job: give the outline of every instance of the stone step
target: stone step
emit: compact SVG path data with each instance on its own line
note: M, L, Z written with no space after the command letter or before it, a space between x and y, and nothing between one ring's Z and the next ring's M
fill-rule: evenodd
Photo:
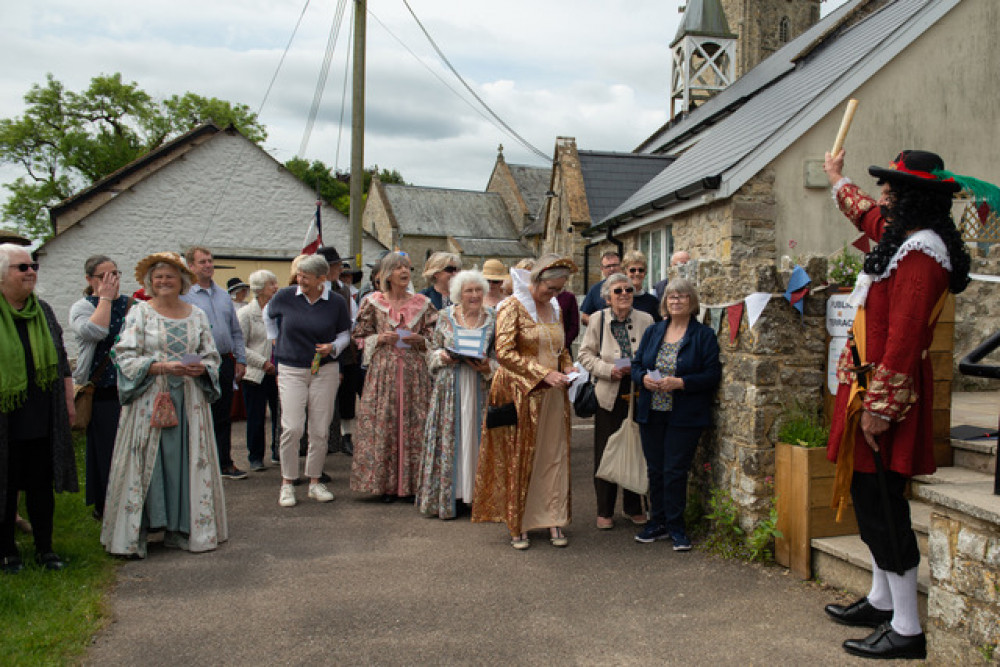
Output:
M812 564L813 576L822 583L840 589L845 590L859 597L868 594L871 584L871 569L870 552L858 535L824 538L816 538L812 540ZM927 612L927 596L930 584L930 570L927 557L922 557L918 569L918 601L921 617L925 621Z
M920 488L928 485L947 484L979 484L985 482L992 482L993 478L992 474L957 466L938 468L936 472L929 475L919 475L912 478L911 488L913 497L920 498Z
M963 440L951 439L954 457L953 461L954 467L961 467L984 473L993 474L996 468L997 456L997 438L990 439Z

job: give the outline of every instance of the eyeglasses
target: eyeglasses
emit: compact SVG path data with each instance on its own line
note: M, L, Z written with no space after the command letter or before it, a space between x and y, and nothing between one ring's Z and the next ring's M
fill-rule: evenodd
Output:
M37 273L40 267L39 263L35 262L36 263L21 263L12 266L22 273L26 273L30 269Z
M686 301L690 300L690 294L671 294L667 296L667 301Z
M643 267L631 267L628 269L629 273L645 273L646 269Z
M620 267L620 263L615 263L613 264L608 264L602 265L602 269L607 270L612 269L616 269Z
M458 269L457 267L453 266L446 266L441 270L447 273L451 273L452 274L457 273Z
M611 290L613 294L618 295L622 295L623 293L630 294L630 295L634 293L634 288L630 287L620 288L615 288Z
M114 270L112 271L98 274L94 274L90 276L99 280L103 280L104 277L109 274L113 276L120 277L123 273L119 270Z
M488 283L492 285L502 285L503 281L504 280L488 280Z

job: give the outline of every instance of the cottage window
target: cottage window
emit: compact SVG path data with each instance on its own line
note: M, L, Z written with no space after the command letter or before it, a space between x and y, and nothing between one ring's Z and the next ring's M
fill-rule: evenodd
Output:
M789 42L790 30L790 22L789 17L785 16L780 20L779 27L779 42L783 44Z

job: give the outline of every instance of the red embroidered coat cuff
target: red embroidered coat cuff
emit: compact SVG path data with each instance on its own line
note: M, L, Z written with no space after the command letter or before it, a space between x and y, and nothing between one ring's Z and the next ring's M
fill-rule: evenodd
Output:
M844 183L836 193L836 202L842 213L849 218L858 229L864 231L862 219L873 209L877 209L877 202L852 183Z
M848 369L854 366L853 357L849 345L845 345L840 355L836 368L836 373L838 384L850 385L854 381L855 373Z
M902 421L918 398L914 386L913 378L905 374L894 371L880 365L875 370L869 387L866 393L863 405L864 409L875 414L896 422Z

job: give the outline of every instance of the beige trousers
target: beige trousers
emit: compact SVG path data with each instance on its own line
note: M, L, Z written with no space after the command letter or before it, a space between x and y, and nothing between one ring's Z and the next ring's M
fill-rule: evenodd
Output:
M321 366L315 375L307 368L295 368L279 364L277 379L281 409L281 421L280 456L282 477L286 480L296 480L299 475L298 453L300 440L304 430L308 409L308 447L304 473L307 478L319 478L322 473L326 455L330 424L334 410L334 402L339 386L339 363L333 362Z

